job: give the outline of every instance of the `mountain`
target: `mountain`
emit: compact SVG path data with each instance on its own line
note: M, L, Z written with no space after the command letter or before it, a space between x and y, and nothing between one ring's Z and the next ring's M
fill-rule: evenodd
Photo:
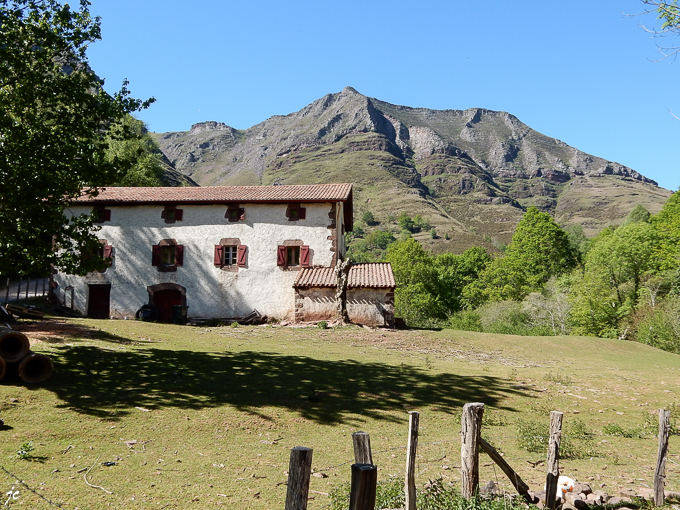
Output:
M638 202L655 214L671 194L655 182L626 166L584 153L560 141L538 133L509 113L476 108L465 110L434 110L394 105L362 95L349 86L339 93L329 94L293 114L272 117L248 129L240 131L220 122L205 122L193 125L190 131L153 134L160 148L175 169L202 185L240 185L354 182L356 219L369 209L380 222L380 228L396 228L395 218L401 211L428 218L441 238L435 240L422 233L422 240L434 251L460 251L472 245L496 246L508 243L525 209L532 205L551 213L561 225L578 223L592 236L608 224L620 222ZM451 241L441 239L448 232Z

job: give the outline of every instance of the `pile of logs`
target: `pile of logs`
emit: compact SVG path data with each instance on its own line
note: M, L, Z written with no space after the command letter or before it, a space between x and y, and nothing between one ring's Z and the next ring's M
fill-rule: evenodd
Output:
M47 355L31 352L29 339L24 334L14 330L0 329L0 380L2 380L9 371L15 371L24 383L39 383L48 379L53 374L53 364L51 360Z

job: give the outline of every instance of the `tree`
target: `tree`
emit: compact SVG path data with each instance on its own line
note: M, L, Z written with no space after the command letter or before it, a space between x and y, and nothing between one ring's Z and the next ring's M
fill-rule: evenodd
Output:
M649 222L651 215L648 210L638 203L630 212L625 220L624 224L644 222Z
M667 260L674 259L676 268L680 260L680 190L671 195L659 213L651 217L651 222L655 229L661 237L661 241L660 250L657 256Z
M418 242L411 238L404 241L396 242L388 246L385 260L391 263L397 285L395 292L395 315L404 318L409 325L422 326L430 324L433 319L444 317L437 295L437 275L432 258L422 247Z
M406 212L402 212L398 218L398 224L402 231L413 232L415 228L415 224L413 220Z
M365 224L370 226L376 224L376 221L374 216L372 212L370 211L366 211L362 216L362 220Z
M520 301L531 292L539 291L550 278L569 272L576 264L577 258L566 232L559 227L548 213L540 212L536 207L530 207L518 224L505 256L494 259L482 273L477 281L471 283L463 294L469 306L477 306L486 301L512 300Z
M106 183L117 186L163 186L162 180L163 168L161 164L161 152L154 140L150 136L146 127L143 122L127 114L113 130L125 130L127 135L124 139L110 135L108 139L108 148L106 152L106 157L108 161L126 162L127 172L114 183Z
M679 0L672 0L668 2L656 0L642 0L644 4L651 7L644 13L655 13L658 19L663 20L660 30L644 28L656 37L662 38L680 35L680 9ZM680 46L666 45L659 45L659 50L665 58L676 55L680 50Z
M81 0L79 9L75 10L54 0L0 0L0 255L0 275L34 274L46 272L51 264L67 272L83 274L102 265L95 257L87 257L99 246L93 230L93 218L89 216L67 218L64 213L70 201L84 193L96 194L98 187L120 181L132 164L130 159L106 153L111 141L135 137L122 123L128 114L147 107L154 99L143 102L130 97L126 82L112 97L102 89L103 83L87 65L86 50L89 44L100 39L100 19L90 17L88 0Z
M463 289L468 285L477 280L480 274L491 260L485 249L481 247L472 247L459 255L448 253L440 255L435 259L435 267L437 275L437 284L439 299L447 314L451 314L461 310L465 304L463 297Z

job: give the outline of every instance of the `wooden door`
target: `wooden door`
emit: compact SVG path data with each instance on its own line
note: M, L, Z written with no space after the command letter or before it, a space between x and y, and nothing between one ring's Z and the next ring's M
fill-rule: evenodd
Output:
M88 317L96 319L107 319L110 315L110 285L88 285Z
M154 292L153 297L154 304L158 311L158 321L165 323L172 323L172 308L173 306L182 304L181 293L179 290L174 290L170 289L168 290L161 290Z

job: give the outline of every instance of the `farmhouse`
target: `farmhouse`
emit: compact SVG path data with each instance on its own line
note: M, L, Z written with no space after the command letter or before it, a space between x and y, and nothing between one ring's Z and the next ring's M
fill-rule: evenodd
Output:
M331 275L337 263L345 258L344 232L352 229L352 184L314 185L142 188L109 187L95 197L85 196L71 203L70 214L77 215L94 213L101 228L97 233L102 246L99 255L111 262L104 272L94 272L82 277L60 273L54 275L55 294L60 301L94 318L132 318L145 304L161 322L171 322L179 310L194 318L238 318L254 312L282 320L305 320L305 314L295 311L305 303L298 297L301 287L294 284L303 271L324 270ZM387 287L367 286L367 293L378 293L378 299L364 300L365 305L381 308L363 312L371 324L391 324L393 313ZM334 318L337 307L327 306L324 313L312 314L316 320ZM326 278L325 283L333 286L332 278Z

